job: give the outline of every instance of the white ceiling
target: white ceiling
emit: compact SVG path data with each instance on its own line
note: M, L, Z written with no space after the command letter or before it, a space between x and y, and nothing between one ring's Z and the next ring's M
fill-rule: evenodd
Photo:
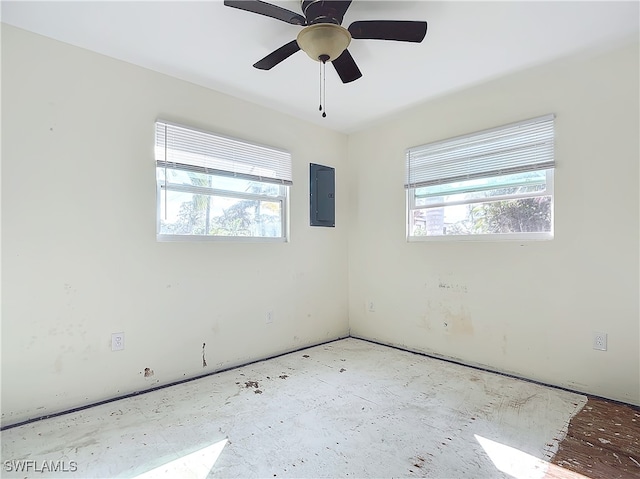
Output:
M220 91L346 133L352 132L380 118L414 104L500 76L580 51L609 48L638 38L640 10L638 1L571 2L391 1L354 0L345 16L343 26L365 19L426 20L429 26L425 40L420 44L371 40L353 40L349 49L364 76L351 84L342 84L332 67L327 67L326 96L327 118L321 118L319 111L319 65L300 51L269 71L256 70L252 64L277 48L295 38L301 28L271 18L224 6L221 0L206 1L114 1L106 2L84 1L60 2L2 1L1 18L3 22ZM273 0L274 4L300 13L299 0Z

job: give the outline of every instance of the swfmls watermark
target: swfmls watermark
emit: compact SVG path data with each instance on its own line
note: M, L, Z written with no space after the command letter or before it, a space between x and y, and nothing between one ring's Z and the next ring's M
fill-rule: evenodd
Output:
M38 473L53 472L63 473L64 472L75 472L79 469L76 461L53 460L26 460L6 460L2 462L2 467L5 472L34 472Z

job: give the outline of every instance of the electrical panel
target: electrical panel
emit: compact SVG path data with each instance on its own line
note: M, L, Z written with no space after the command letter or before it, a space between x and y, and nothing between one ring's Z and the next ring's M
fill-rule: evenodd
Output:
M317 226L335 227L335 169L331 167L315 164L310 164L310 226Z

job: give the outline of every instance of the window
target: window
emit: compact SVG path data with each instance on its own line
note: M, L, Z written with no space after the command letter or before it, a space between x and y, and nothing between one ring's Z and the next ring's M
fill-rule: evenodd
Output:
M156 124L155 152L157 187L157 239L162 240L190 239L188 240L229 238L240 239L254 239L262 241L284 241L287 237L287 213L289 188L291 184L291 155L283 151L164 122L159 120Z
M553 233L554 114L468 135L408 149L406 153L407 236L410 241L431 238L488 239L552 239Z

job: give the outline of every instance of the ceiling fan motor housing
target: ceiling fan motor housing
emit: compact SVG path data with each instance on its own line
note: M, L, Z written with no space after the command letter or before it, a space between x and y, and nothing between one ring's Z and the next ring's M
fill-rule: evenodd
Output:
M341 25L342 23L344 14L342 10L336 8L336 4L345 2L318 0L301 0L301 7L303 14L306 18L307 25L311 25L321 23L327 23Z

